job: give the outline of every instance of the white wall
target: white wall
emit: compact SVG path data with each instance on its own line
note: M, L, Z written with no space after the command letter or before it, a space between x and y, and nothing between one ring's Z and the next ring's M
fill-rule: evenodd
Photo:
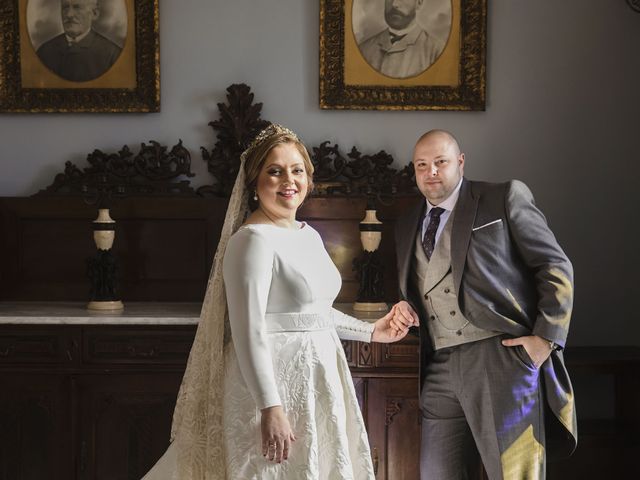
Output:
M126 143L137 151L139 142L154 139L171 147L180 137L192 152L193 169L206 184L206 166L199 156L199 146L211 147L215 140L207 123L217 117L216 102L224 101L225 88L232 83L247 82L264 105L263 118L291 126L312 146L326 139L338 143L344 151L354 145L369 154L385 148L402 165L409 161L413 143L422 132L435 127L451 130L458 136L467 155L467 177L497 181L517 177L530 185L559 239L574 262L576 271L576 305L570 341L574 344L640 344L640 323L635 319L636 271L640 266L636 245L639 232L634 187L639 178L640 47L640 14L632 12L624 0L495 0L489 2L487 105L486 112L389 112L321 111L318 107L318 66L319 2L308 0L160 0L162 113L155 114L0 114L0 196L27 196L48 185L69 159L80 166L94 148L115 152Z

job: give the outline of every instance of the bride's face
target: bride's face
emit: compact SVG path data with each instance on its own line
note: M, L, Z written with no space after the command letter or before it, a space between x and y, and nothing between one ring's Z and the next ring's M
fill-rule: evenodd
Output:
M308 189L308 178L303 158L294 142L277 145L269 152L257 180L256 191L260 206L272 219L283 218L289 219L295 216L295 212L305 199Z

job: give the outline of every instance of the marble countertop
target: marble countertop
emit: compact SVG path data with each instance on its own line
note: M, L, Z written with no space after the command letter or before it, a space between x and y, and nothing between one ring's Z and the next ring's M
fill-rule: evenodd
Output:
M201 303L132 302L126 303L124 310L106 312L92 311L86 310L86 303L80 302L0 302L0 324L81 324L158 325L194 325L198 323L201 307Z
M104 312L90 311L86 309L86 303L80 302L0 302L0 324L18 324L109 325L196 325L199 319L201 304L197 302L188 303L170 302L133 302L125 303L125 310L113 312ZM374 312L354 312L351 303L336 303L335 307L343 312L363 320L373 322L384 313Z

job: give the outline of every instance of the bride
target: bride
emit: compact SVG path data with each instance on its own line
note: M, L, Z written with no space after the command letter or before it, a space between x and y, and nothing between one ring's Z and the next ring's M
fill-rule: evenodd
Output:
M397 341L405 336L408 329L396 330L389 321L395 316L405 317L404 324L417 324L417 317L405 301L395 305L389 313L372 324L355 319L331 308L341 285L340 275L325 249L318 233L308 224L296 221L296 211L312 188L313 167L306 148L292 131L277 124L263 129L242 156L240 168L228 208L201 313L201 318L175 409L170 448L143 480L310 479L375 479L367 437L340 339L385 342Z

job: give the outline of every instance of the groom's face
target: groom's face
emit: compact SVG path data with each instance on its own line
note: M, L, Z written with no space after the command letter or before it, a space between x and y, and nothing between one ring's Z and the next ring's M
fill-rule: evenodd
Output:
M415 171L416 184L421 192L433 205L437 205L448 198L455 189L463 175L464 154L460 152L456 142L444 133L434 133L419 141L414 150L413 164Z

